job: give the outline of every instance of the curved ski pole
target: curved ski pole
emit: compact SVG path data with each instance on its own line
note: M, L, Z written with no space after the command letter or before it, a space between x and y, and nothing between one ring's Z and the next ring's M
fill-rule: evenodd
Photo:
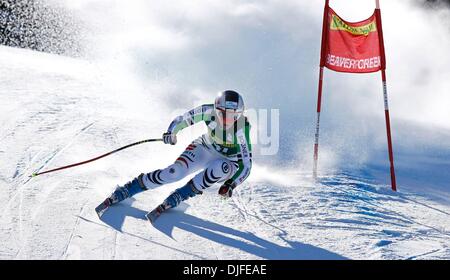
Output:
M162 137L157 139L148 139L136 142L122 147L107 153L101 155L91 159L84 161L68 165L41 172L36 172L29 176L30 177L36 177L36 176L44 174L61 170L81 165L88 163L113 154L120 151L136 145L137 145L150 142L163 141Z

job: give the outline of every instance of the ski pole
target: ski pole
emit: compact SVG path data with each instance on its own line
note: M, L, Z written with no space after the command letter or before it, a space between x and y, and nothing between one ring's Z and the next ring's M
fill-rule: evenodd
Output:
M45 171L41 172L36 172L29 176L30 177L35 177L43 174L61 170L81 165L88 163L113 154L120 151L133 146L145 143L152 142L161 141L164 139L159 138L157 139L148 139L136 142L122 147L112 151L96 157L88 160L68 165L60 167Z

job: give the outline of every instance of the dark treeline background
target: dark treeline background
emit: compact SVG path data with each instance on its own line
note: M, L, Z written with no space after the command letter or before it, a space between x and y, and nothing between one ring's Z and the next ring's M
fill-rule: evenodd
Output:
M14 47L27 48L35 50L72 56L77 56L81 51L80 37L81 24L76 21L62 6L59 8L54 0L50 3L44 0L0 0L0 44Z

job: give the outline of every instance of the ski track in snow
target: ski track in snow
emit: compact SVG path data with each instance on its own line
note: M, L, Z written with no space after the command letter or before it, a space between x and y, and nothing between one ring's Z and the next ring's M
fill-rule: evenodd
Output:
M94 124L92 123L82 129L73 137L71 141L62 148L58 148L52 152L36 170L35 172L39 172L40 171L52 162L52 160L56 157L73 144L73 143L76 139L77 136L86 130ZM6 204L6 205L2 211L2 213L3 213L8 210L10 206L12 201L16 198L18 194L21 194L23 190L27 185L33 178L29 177L22 183L19 182L20 186L19 187L15 189L14 193ZM13 178L17 177L20 178L24 176L24 174L19 172L17 169ZM25 171L27 171L31 168L25 168Z
M151 168L140 166L146 164L156 168L166 163L166 152L156 145L136 148L85 167L29 178L29 174L82 160L135 140L137 131L144 126L149 132L146 121L139 119L127 119L126 112L131 109L107 94L108 90L85 76L60 73L56 70L49 73L19 65L14 60L29 52L0 47L0 55L11 58L0 61L0 78L8 82L0 83L0 97L4 102L5 114L1 116L0 178L2 209L0 216L0 259L348 259L448 259L450 255L450 206L438 202L418 193L407 192L402 185L399 193L392 193L387 186L378 184L363 176L343 172L322 176L318 184L311 183L310 174L288 173L283 175L295 179L296 185L267 183L262 177L246 182L235 191L231 199L221 200L217 194L217 187L213 187L201 195L182 203L179 208L166 212L153 226L143 217L180 184L175 184L147 191L109 210L100 221L93 210L115 186ZM58 61L70 67L70 62L61 57L35 54L37 61ZM153 165L145 158L150 154L158 161ZM27 86L19 81L25 74L29 82ZM142 100L152 105L151 95Z
M80 218L82 215L86 205L85 203L81 208L79 213L76 218L75 224L72 230L68 241L60 257L60 259L66 259L68 250L72 242L75 235L74 235L78 226L80 222Z

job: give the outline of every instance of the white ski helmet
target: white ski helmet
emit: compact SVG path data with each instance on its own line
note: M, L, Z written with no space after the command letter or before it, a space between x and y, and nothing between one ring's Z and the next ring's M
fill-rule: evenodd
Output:
M214 106L219 123L223 126L227 128L233 125L242 115L244 111L244 103L242 98L240 94L235 91L231 90L225 90L218 95L215 100Z

